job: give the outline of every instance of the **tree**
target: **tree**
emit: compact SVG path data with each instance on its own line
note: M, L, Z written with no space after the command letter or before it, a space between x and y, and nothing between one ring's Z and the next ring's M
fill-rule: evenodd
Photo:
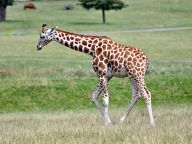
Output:
M7 6L12 5L13 5L14 0L0 0L0 21L5 21L6 17L6 10Z
M83 8L84 6L84 8L90 10L88 9L95 8L96 10L100 10L98 9L102 10L102 14L103 22L104 23L106 22L105 13L106 10L119 10L126 7L127 5L123 2L120 0L79 0L80 2L80 6L81 4Z

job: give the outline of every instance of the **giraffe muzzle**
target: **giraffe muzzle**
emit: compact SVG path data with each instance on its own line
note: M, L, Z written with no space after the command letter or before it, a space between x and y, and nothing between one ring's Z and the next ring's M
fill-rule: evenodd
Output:
M41 45L37 45L37 50L41 50L42 48L42 46Z

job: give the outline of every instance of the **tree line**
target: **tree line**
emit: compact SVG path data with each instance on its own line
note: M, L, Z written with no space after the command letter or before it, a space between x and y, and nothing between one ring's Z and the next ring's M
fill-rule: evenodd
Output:
M101 10L102 14L102 19L103 23L106 23L106 20L105 11L114 10L119 10L128 6L122 1L120 0L79 0L81 6L86 9L88 10L92 8L95 8L97 10ZM15 0L0 0L0 21L5 21L6 19L6 10L7 6L9 6L13 5L14 1Z

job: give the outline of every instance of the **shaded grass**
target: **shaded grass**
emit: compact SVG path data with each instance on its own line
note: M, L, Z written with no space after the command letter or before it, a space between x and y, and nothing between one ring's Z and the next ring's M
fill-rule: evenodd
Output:
M45 113L40 112L32 113L20 113L0 114L0 143L21 143L19 144L28 143L38 143L42 144L57 143L91 143L89 144L95 143L99 144L106 143L126 143L135 144L133 143L142 144L167 144L171 143L180 144L190 144L192 137L192 127L191 120L192 116L191 107L182 106L174 107L167 106L165 107L154 107L154 112L156 124L155 126L150 126L147 122L147 114L145 109L136 108L131 112L129 117L123 124L119 124L119 118L122 113L122 109L115 109L110 110L110 114L112 119L115 123L114 125L104 126L98 113L96 110L84 110L59 112L51 113L53 112Z

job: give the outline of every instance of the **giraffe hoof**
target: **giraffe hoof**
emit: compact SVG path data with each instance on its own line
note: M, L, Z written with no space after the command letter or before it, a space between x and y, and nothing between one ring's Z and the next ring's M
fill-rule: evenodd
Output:
M150 122L151 127L152 126L155 126L155 123L154 122Z
M107 122L109 123L105 123L105 126L109 127L107 126L112 126L114 124L111 122Z
M125 117L123 117L120 119L120 123L123 123L125 121Z
M105 126L111 125L112 124L111 120L109 120L105 122Z

